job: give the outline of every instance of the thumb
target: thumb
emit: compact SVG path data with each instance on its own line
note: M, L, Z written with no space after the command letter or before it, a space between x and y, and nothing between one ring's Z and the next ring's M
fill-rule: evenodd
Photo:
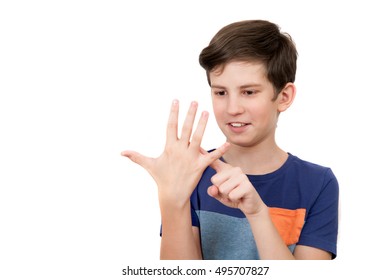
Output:
M153 159L145 156L137 152L133 151L125 151L121 152L121 155L128 158L134 162L135 163L141 166L147 170L148 170L152 163Z
M218 187L217 187L213 185L209 187L208 187L207 191L208 195L217 199L219 195L219 192Z
M218 186L212 185L207 190L208 195L212 197L220 202L226 206L230 207L232 206L229 202L227 198L222 196L219 192Z

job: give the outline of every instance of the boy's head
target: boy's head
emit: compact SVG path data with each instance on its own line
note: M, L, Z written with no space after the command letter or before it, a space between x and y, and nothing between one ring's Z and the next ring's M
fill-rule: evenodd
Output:
M289 35L285 33L281 33L278 26L268 21L260 20L247 20L230 24L222 28L212 39L209 45L203 49L199 57L200 64L206 71L209 84L210 84L210 72L219 69L223 70L223 67L228 63L233 61L254 62L258 62L263 64L265 68L267 78L273 84L275 91L275 98L287 83L295 81L297 53L294 43Z

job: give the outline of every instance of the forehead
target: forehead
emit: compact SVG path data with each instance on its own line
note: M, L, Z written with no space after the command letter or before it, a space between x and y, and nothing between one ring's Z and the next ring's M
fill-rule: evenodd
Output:
M216 84L224 84L229 83L229 84L254 83L265 83L269 82L266 75L266 69L263 63L259 62L233 61L217 67L210 72L210 81L211 85Z

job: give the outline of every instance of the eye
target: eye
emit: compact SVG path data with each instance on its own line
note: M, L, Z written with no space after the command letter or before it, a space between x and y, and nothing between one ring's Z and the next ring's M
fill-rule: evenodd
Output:
M254 95L256 92L253 90L247 90L242 93L245 95Z
M219 91L214 91L214 95L218 96L222 96L226 95L226 91L221 90Z

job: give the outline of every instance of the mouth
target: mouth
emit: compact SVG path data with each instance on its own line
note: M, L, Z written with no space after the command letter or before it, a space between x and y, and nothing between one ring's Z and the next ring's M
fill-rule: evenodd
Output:
M249 125L249 123L235 122L232 122L228 123L228 125L234 128L239 128Z

